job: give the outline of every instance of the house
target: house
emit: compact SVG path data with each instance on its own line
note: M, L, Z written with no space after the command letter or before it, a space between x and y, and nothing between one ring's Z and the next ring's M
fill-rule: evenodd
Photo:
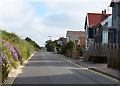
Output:
M92 59L90 58L95 59L100 59L97 61L105 61L107 60L107 56L105 55L103 50L101 49L103 49L101 44L103 40L103 32L107 30L108 26L108 21L106 19L110 16L112 15L110 14L106 14L106 10L103 10L101 14L99 13L88 13L85 21L85 27L86 37L85 35L86 41L86 51L83 56L85 61L88 61ZM101 58L98 58L99 57Z
M102 27L101 26L102 32L102 44L104 44L111 43L111 39L110 34L111 30L110 32L110 28L112 25L112 15L110 16L105 20L100 23Z
M93 32L93 28L92 27L97 24L99 23L109 16L110 16L110 14L106 14L106 10L102 11L102 13L87 13L87 16L86 17L84 29L85 29L85 36L86 46L85 46L87 50L90 46L90 45L94 43ZM98 30L99 32L99 29ZM98 38L98 40L99 40L99 39Z
M110 14L106 14L109 16L104 17L103 15L103 19L101 15L101 21L91 27L93 31L93 40L94 40L93 44L89 46L88 50L84 53L84 57L83 55L85 61L93 60L93 58L98 62L105 61L103 62L107 62L107 66L112 68L120 70L120 10L119 12L120 8L120 0L112 0L112 1L110 5L112 8L112 15ZM104 11L103 13L106 15Z
M110 31L109 35L111 39L109 42L110 42L109 49L109 54L108 63L108 67L110 67L120 70L120 0L112 0L110 5L112 8L112 25L109 29Z
M104 20L93 26L92 27L93 31L93 35L94 43L100 43L104 44L105 43L109 43L111 39L109 35L111 34L109 34L110 32L109 26L110 28L112 24L111 21L112 23L112 16L108 16L106 20L106 17Z
M67 31L66 38L67 36L67 41L68 43L71 39L72 40L78 44L80 46L84 47L85 45L85 32L83 31Z
M57 42L58 45L62 46L62 45L67 43L67 38L61 37L60 37Z
M112 22L111 33L110 36L111 34L111 38L112 36L114 40L112 40L116 43L120 43L120 0L112 0L111 4L110 5L112 8Z

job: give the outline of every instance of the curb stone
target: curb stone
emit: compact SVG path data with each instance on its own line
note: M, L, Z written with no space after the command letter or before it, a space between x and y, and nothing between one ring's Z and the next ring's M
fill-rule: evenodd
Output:
M83 67L85 67L89 69L90 70L92 70L96 72L101 73L108 76L118 80L120 80L120 77L117 77L115 76L102 71L94 68L93 67L89 67L79 63L74 61L70 59L68 60L70 60L74 63L82 66ZM60 55L64 57L63 58L67 56Z
M86 67L91 70L104 74L111 77L115 79L120 80L120 77L117 77L107 73L94 68L93 67L89 67L81 64L74 61L73 62L84 67Z

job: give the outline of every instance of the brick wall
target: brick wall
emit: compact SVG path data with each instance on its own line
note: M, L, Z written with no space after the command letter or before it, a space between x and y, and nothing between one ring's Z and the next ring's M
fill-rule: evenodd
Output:
M67 51L66 49L66 55L71 58L79 59L80 57L80 51L76 50L72 50L68 49Z
M85 37L81 37L80 39L80 43L83 48L85 45Z

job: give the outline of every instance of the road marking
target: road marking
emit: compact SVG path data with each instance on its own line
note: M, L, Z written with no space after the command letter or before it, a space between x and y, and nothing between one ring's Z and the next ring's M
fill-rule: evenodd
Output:
M118 80L107 75L101 73L88 68L87 71L88 70L96 74L101 75L101 76L111 80L116 82L119 83L120 83L120 80ZM73 64L78 65L76 66L86 68L88 67L85 67L70 60L63 57L60 59L62 59Z

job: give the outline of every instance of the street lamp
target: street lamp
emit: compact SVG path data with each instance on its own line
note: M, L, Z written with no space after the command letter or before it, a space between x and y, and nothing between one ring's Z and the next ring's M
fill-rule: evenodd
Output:
M49 39L52 40L52 36L47 36L51 38Z

